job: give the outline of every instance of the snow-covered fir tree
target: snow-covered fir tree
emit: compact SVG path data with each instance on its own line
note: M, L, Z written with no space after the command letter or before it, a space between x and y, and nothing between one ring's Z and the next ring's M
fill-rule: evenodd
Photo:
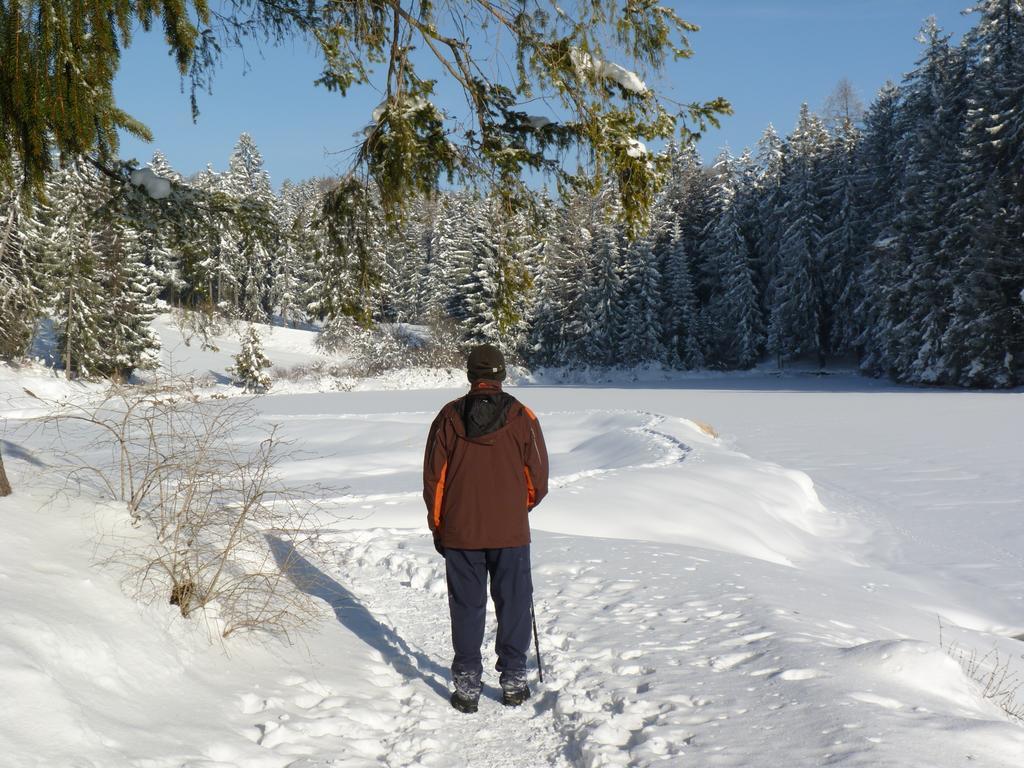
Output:
M702 315L705 362L713 367L734 368L749 368L757 361L763 342L763 325L747 240L742 233L740 220L741 208L737 189L739 177L735 162L727 151L720 155L715 167L721 212L704 245L706 282L713 287Z
M119 381L126 381L137 368L149 368L155 365L160 347L159 337L150 325L156 314L155 298L159 290L152 269L143 262L144 254L138 233L117 218L113 218L100 230L97 242L97 279L103 287L105 298L102 315L102 350L92 368L95 372Z
M49 298L58 338L59 353L67 378L77 374L88 376L96 374L103 368L106 295L98 271L97 229L93 214L98 204L100 182L83 162L71 161L52 176L47 185L47 204L38 206L29 227L30 247L52 270L54 292Z
M622 235L611 217L602 217L594 222L594 230L590 245L590 268L585 273L585 278L578 284L585 289L579 296L585 303L582 314L584 326L580 335L582 344L577 353L588 364L600 366L610 366L618 364L622 358L622 335L625 328L623 300L623 274L624 264L621 244Z
M258 332L253 325L249 324L240 339L241 347L239 353L233 356L234 364L226 370L237 382L243 385L246 392L262 392L270 388L272 382L270 376L265 370L273 365L263 352L262 343Z
M664 359L661 323L662 311L661 280L653 247L653 238L647 236L636 241L625 251L620 298L621 322L619 333L619 362L626 365L641 363L659 362Z
M530 333L529 359L541 365L575 365L585 358L584 337L590 334L592 327L587 311L594 305L587 300L588 281L587 266L593 238L591 215L592 203L585 195L574 195L561 204L544 231L541 257L534 280L535 298Z
M5 188L0 184L0 319L0 359L18 359L27 352L41 307L46 277L26 244L26 211L19 190L15 187Z
M972 70L966 93L967 109L953 218L959 226L943 249L953 263L953 318L943 338L950 381L967 386L1010 386L1024 380L1024 260L1021 256L1021 243L1024 239L1024 200L1021 195L1021 179L1024 175L1024 12L1024 6L1017 0L980 0L972 9L979 15L977 25L964 36L963 45Z
M823 365L827 354L831 311L825 304L823 269L821 261L822 215L823 200L828 199L822 192L823 180L819 173L821 162L827 151L829 138L821 120L812 114L805 103L802 107L797 126L787 140L781 191L785 200L781 215L777 270L773 282L773 294L768 336L768 348L782 360L812 355Z
M264 169L262 156L249 133L242 133L229 159L228 170L223 179L221 189L237 203L243 214L231 222L224 241L224 257L233 276L235 306L241 317L251 321L267 320L272 307L271 295L274 269L272 263L274 255L287 258L288 248L279 248L269 228L275 210L275 202L268 175Z
M461 288L466 314L463 324L466 342L475 343L492 343L508 351L515 350L521 340L522 307L520 297L529 283L528 277L514 259L513 249L515 221L503 216L496 200L479 200L471 206L468 226L471 270Z
M698 307L691 265L679 221L674 224L661 262L663 266L664 312L662 323L666 352L666 362L670 367L688 369L702 368L705 363L699 340L703 336L699 327Z

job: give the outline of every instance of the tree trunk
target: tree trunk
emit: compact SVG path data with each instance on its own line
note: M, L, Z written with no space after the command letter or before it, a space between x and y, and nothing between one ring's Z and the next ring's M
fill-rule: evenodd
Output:
M5 472L2 455L0 453L0 497L8 496L13 492Z

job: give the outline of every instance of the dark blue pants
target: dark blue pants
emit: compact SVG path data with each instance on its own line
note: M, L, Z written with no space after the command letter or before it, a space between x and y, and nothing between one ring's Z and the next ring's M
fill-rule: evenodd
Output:
M452 667L453 674L467 673L479 676L482 672L481 645L484 637L488 577L497 620L496 654L498 658L496 668L500 672L525 672L531 637L532 584L529 545L518 547L478 550L445 549L447 582L454 652Z

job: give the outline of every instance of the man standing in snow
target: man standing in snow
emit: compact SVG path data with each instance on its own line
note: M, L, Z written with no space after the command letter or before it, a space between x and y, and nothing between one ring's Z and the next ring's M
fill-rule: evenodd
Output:
M530 567L530 534L528 513L547 494L548 458L540 425L534 413L500 388L506 374L502 352L489 344L472 348L467 364L470 393L446 405L431 424L424 459L424 498L436 550L445 557L454 654L452 706L463 712L477 712L481 686L482 665L481 648L484 634L488 576L497 619L496 652L503 704L516 707L529 697L526 666L531 633L532 581Z

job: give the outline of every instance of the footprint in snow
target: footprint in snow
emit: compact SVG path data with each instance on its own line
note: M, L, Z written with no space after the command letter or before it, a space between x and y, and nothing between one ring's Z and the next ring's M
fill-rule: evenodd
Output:
M821 677L824 673L818 670L810 669L790 669L782 672L777 676L784 680L791 681L806 680Z

